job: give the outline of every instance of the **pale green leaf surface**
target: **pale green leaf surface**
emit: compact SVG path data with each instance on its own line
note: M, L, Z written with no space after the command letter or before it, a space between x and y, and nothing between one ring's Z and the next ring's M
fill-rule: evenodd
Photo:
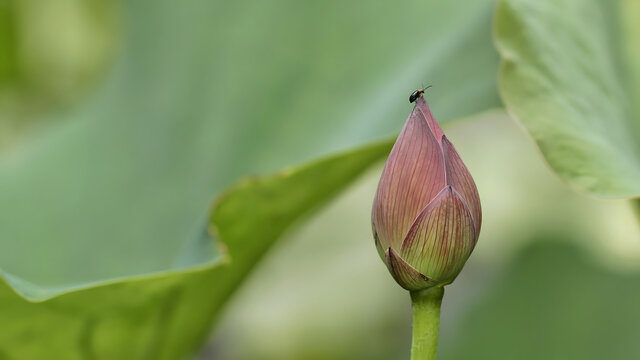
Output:
M637 24L640 8L635 1L563 0L504 0L499 2L495 20L495 39L502 61L499 84L501 96L509 112L519 120L534 138L547 161L554 171L577 189L597 196L624 198L640 196L640 67L640 28Z
M150 276L130 277L125 281L114 281L63 294L45 301L35 302L26 301L5 283L0 283L0 322L7 331L0 332L0 358L21 359L171 359L182 358L192 352L208 332L212 321L229 296L269 248L289 226L329 200L373 163L385 157L393 144L388 141L327 158L299 168L284 170L274 175L244 180L233 186L217 200L211 219L211 231L219 236L226 254L224 262L206 263L193 267L204 257L196 251L184 254L184 261L192 266L188 269ZM16 288L26 289L26 295L38 298L49 295L56 290L30 284L19 278L4 274L6 280ZM211 246L203 243L192 247L209 253ZM203 237L211 245L209 237Z
M200 237L209 204L216 193L244 174L266 172L384 138L398 131L410 108L407 95L423 81L435 85L429 96L437 118L444 121L498 105L495 82L498 61L490 42L491 1L470 1L466 4L414 1L404 3L326 2L317 5L285 0L273 2L218 2L191 0L178 3L169 0L122 2L122 48L103 86L88 100L69 114L28 137L25 141L5 152L0 160L0 269L27 282L50 290L49 295L107 280L176 269L190 240ZM214 261L213 252L200 261ZM16 289L33 295L35 289Z

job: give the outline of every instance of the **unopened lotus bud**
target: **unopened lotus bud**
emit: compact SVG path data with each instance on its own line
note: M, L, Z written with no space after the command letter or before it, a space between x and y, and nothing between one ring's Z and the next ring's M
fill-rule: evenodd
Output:
M393 148L383 170L373 204L372 221L375 243L379 253L395 280L405 289L415 291L451 283L463 268L477 241L481 224L481 205L475 184L468 170L434 118L424 98L420 96Z

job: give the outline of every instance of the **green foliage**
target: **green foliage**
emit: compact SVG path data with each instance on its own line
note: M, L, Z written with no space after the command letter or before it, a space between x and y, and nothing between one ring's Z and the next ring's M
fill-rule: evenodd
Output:
M573 246L549 242L549 238L543 238L516 258L504 273L504 277L486 292L487 296L469 310L468 317L461 323L454 343L442 353L442 359L545 359L556 360L573 358L588 359L631 359L640 357L640 345L637 340L640 333L640 314L637 310L637 301L640 297L640 274L624 274L607 269L598 264L582 250Z
M640 44L637 40L640 33L637 19L640 14L640 6L635 1L563 0L504 0L499 3L496 15L495 28L496 43L502 58L499 86L501 95L507 108L530 132L553 170L579 190L603 197L640 197L640 76Z
M284 170L274 176L245 180L235 186L219 200L212 215L211 222L214 232L223 240L231 259L231 267L221 268L219 276L214 286L222 296L228 296L274 242L294 222L304 217L336 195L336 193L373 163L384 158L390 151L393 142L388 141L307 165L299 170Z
M5 330L0 333L0 358L13 359L170 359L182 358L192 351L209 329L211 320L210 315L217 304L210 300L217 289L211 284L216 280L212 266L177 273L161 274L151 277L139 277L88 288L83 290L69 292L46 301L34 303L27 301L18 295L4 282L0 284L0 320Z
M416 3L407 7L335 3L341 12L328 5L317 8L297 7L293 1L270 3L267 10L238 3L225 4L191 0L177 5L171 1L123 2L123 49L104 86L88 101L63 118L59 126L35 132L0 158L0 269L39 286L59 289L46 296L91 283L186 266L178 257L189 249L189 239L200 239L210 201L222 189L243 174L273 170L393 134L399 129L410 107L405 98L421 73L439 68L433 82L443 94L459 94L457 102L439 107L440 118L449 119L497 105L492 74L497 67L497 55L485 45L491 44L488 31L491 3L472 2L477 11L460 13L457 6ZM409 71L401 83L384 87L386 95L379 99L375 96L384 86L364 81L379 73L396 74ZM442 38L433 32L417 36L418 19L453 30L456 22L466 25ZM457 79L465 63L470 68L468 77ZM384 28L374 21L382 13L386 21ZM319 39L334 30L345 35ZM486 71L470 70L479 60ZM291 16L271 16L281 11ZM362 16L355 27L353 16ZM332 64L341 64L337 75ZM271 35L268 42L263 37L265 31Z
M287 227L334 196L372 163L384 157L390 150L391 142L387 141L358 150L330 157L298 169L289 169L268 177L245 180L228 190L218 201L211 222L225 246L225 261L203 263L184 271L177 271L151 276L136 277L69 292L42 302L30 303L11 290L8 284L0 283L0 322L8 331L0 332L0 355L20 359L85 359L89 358L112 359L170 359L181 358L190 353L209 330L213 317L250 270ZM210 249L212 243L208 237L201 237L202 241L193 243L191 255L184 258L191 267ZM42 288L13 277L9 277L13 286L22 290L27 289L27 296L45 296L51 293L33 293Z
M0 150L15 142L15 137L46 118L40 115L47 112L60 110L85 97L89 89L103 77L105 68L111 63L118 38L114 33L119 22L117 2L98 0L5 0L0 3Z

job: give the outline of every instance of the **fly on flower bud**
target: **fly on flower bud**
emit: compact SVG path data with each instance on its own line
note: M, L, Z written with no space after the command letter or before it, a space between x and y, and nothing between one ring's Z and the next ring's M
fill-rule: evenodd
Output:
M463 268L477 241L481 224L481 205L475 184L468 170L434 118L421 93L386 162L373 203L372 220L375 243L379 253L395 280L405 289L415 291L451 283Z

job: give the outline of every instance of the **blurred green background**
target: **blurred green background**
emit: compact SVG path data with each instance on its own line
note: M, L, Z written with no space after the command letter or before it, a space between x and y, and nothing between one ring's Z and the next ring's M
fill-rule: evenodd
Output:
M435 85L426 94L433 111L469 168L479 188L485 222L477 248L459 278L447 288L443 304L440 359L627 359L640 357L640 227L628 201L595 199L572 191L577 188L606 196L634 196L635 137L619 135L628 126L638 126L632 105L614 96L634 87L612 75L595 80L593 74L615 74L617 59L599 58L574 72L550 65L577 41L588 54L602 49L588 42L616 38L616 50L636 39L635 27L618 38L616 15L598 16L604 1L585 1L586 17L611 33L582 40L582 23L563 15L580 1L541 2L503 1L500 15L506 18L494 29L495 1L324 2L315 4L287 0L222 2L208 1L0 0L0 274L4 282L0 285L0 359L219 359L223 360L320 359L408 359L410 337L409 296L394 283L375 251L370 232L370 208L385 154L409 112L408 95L423 84ZM538 36L547 15L551 24L571 24L574 31L545 48L526 58L530 38ZM514 73L500 73L494 30L501 37L501 55L513 62ZM631 154L610 167L621 173L612 175L596 165L609 162L608 152ZM602 109L595 112L580 99L604 99ZM531 110L557 101L538 118ZM601 97L591 85L600 84L607 97ZM557 79L555 70L573 78ZM589 164L590 150L600 154Z

